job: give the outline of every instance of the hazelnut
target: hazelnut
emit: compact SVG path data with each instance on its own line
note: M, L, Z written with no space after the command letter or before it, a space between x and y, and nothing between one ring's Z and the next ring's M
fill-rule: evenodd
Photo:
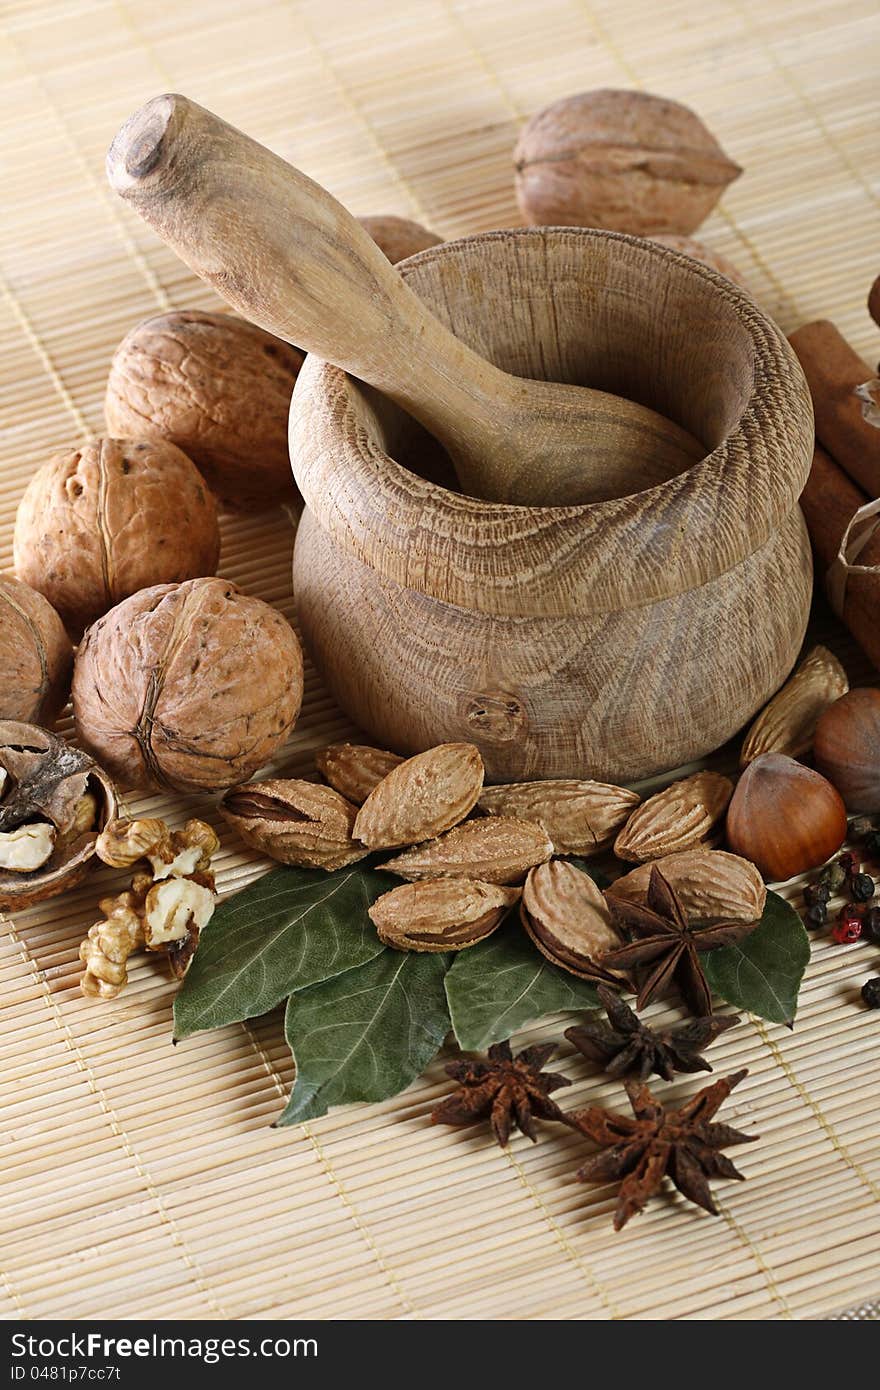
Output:
M101 438L54 456L34 474L19 505L14 536L14 556L17 575L48 598L75 636L119 601L149 586L216 573L220 541L215 500L192 461L174 445L158 440L147 442L110 438Z
M880 812L880 690L873 688L859 688L849 692L826 709L819 719L814 739L814 755L817 767L833 784L841 794L849 810L870 813Z
M691 235L708 215L729 183L741 173L695 113L682 104L638 91L601 89L564 98L534 115L521 132L514 154L517 200L525 222L538 225L584 225L643 235Z
M68 890L82 879L94 861L97 835L116 813L115 789L104 771L88 755L45 730L21 721L1 720L0 731L0 909L14 910L24 908Z
M768 753L755 758L743 772L727 811L727 839L730 850L754 863L768 881L781 882L824 864L842 845L847 833L846 808L837 790L819 773L782 754Z
M724 276L732 282L745 289L749 288L746 279L732 262L696 239L679 235L659 235L651 238L654 242L671 250L684 254Z
M287 445L288 414L293 387L304 358L300 351L249 323L227 314L187 311L167 313L148 319L131 330L116 349L111 365L105 400L105 416L110 433L171 441L193 460L216 495L230 507L252 510L295 497Z
M384 216L368 216L359 218L360 223L380 248L390 262L396 263L423 250L441 244L442 239L415 221L392 215Z
M0 718L43 724L51 723L67 701L74 651L59 615L41 593L14 579L3 577L0 581Z
M249 779L287 736L298 715L303 691L302 657L296 634L279 611L220 578L203 578L145 589L115 607L88 630L76 658L73 683L74 714L79 738L122 783L132 787L189 791L223 789Z

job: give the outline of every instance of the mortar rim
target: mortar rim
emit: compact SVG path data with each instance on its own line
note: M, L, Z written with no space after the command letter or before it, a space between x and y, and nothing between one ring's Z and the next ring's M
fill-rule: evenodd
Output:
M635 255L678 266L686 274L708 282L747 329L754 354L753 388L742 414L726 438L686 472L636 494L574 506L532 508L468 497L417 476L368 438L356 415L357 385L342 370L308 356L291 401L290 446L294 477L318 524L384 578L442 601L478 611L530 616L568 616L631 609L688 592L725 573L770 541L797 501L809 472L813 443L812 405L801 368L784 335L746 291L682 252L622 233L579 227L523 227L482 232L433 246L397 264L407 281L436 260L479 246L534 240L576 241L588 255L591 246L618 243ZM688 502L700 489L714 496L709 520ZM602 564L602 555L630 554L630 565ZM689 522L698 522L686 547L678 539ZM552 573L553 593L540 581ZM492 550L491 571L484 558Z

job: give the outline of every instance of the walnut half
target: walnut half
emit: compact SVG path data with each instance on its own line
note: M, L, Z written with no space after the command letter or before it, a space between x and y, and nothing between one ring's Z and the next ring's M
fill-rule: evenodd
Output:
M80 881L94 860L96 839L105 824L116 814L116 793L108 776L88 755L35 725L6 720L0 723L0 909L17 910L62 893Z

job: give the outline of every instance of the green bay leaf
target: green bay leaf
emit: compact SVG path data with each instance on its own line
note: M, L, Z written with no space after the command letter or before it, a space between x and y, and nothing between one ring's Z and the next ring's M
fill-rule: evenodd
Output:
M478 945L459 952L446 978L446 991L453 1028L460 1046L467 1051L482 1051L492 1044L508 1038L518 1029L550 1013L596 1009L599 1003L594 985L553 966L531 943L518 921L514 918Z
M739 944L714 950L703 956L702 961L710 988L729 1003L772 1022L790 1023L795 1016L800 985L810 954L809 937L799 915L792 906L777 894L769 891L764 912L759 926Z
M364 965L291 996L287 1008L284 1030L298 1069L289 1102L276 1124L289 1125L324 1115L330 1107L358 1101L378 1101L397 1094L408 1086L431 1061L445 1038L450 1022L443 985L450 957L437 953L400 952L388 949Z
M392 877L358 863L334 872L278 867L220 905L202 936L174 1006L174 1036L177 1041L197 1032L265 1014L293 992L353 969L384 951L366 911L376 898L397 883Z

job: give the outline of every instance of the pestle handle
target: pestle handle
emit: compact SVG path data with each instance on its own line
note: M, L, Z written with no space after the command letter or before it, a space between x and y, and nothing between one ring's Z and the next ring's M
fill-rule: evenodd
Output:
M259 326L375 386L406 409L449 449L465 492L486 497L504 496L507 473L503 460L492 461L499 406L510 396L514 381L464 345L428 311L362 227L329 192L258 143L183 96L165 95L152 99L123 125L107 154L107 173L112 186L202 279L208 281L227 302Z

